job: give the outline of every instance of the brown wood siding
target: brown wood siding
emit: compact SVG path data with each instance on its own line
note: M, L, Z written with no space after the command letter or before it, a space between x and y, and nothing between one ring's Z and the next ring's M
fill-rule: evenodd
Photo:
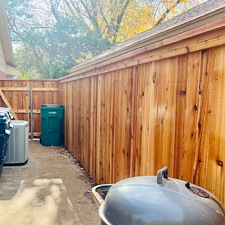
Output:
M0 89L9 103L19 120L27 120L30 124L30 93L29 89L32 84L33 92L33 107L34 115L33 113L34 125L34 131L38 136L41 130L41 121L40 108L41 104L58 104L58 83L54 80L29 80L8 79L4 80L0 80ZM8 107L1 98L0 99L0 107Z
M225 45L184 54L129 67L91 77L60 84L61 104L66 105L66 145L97 183L113 183L130 176L147 175L155 175L158 170L166 164L169 168L169 176L189 181L201 186L214 193L222 202L225 207L224 169L225 155L225 93L224 89L225 83Z

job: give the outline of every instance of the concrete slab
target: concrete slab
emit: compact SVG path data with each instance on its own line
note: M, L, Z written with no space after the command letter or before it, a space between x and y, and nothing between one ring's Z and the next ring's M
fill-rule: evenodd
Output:
M80 167L78 163L71 155L68 151L61 147L44 147L40 145L38 140L34 141L29 141L29 160L27 164L23 166L4 167L0 183L0 225L29 225L27 224L38 225L95 225L100 223L97 207L91 198L91 189L94 183L86 173L84 169Z

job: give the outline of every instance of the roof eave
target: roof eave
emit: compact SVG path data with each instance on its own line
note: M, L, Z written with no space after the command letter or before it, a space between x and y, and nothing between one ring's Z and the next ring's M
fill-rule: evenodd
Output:
M18 69L12 66L7 64L6 67L6 74L9 75L17 76L22 75L22 72Z
M11 66L15 66L15 64L13 55L12 44L11 45L10 35L7 23L7 18L5 8L4 1L0 1L0 28L1 26L0 33L0 38L2 45L4 55L6 63Z

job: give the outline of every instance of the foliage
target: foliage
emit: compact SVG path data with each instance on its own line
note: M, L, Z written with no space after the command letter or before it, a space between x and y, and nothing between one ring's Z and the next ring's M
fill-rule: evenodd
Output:
M36 9L35 11L31 0L8 0L8 10L9 20L12 36L12 40L16 49L15 54L15 58L18 68L25 74L30 74L31 77L39 78L43 77L48 78L57 78L65 75L67 70L79 62L98 54L109 47L110 43L104 39L100 39L96 34L95 30L86 29L86 24L83 23L82 19L74 20L71 16L62 14L61 12L57 11L57 15L51 15L49 19L49 24L47 24L45 20L42 22L37 16Z
M102 52L118 42L123 41L139 33L144 31L161 22L199 3L200 0L102 0L6 0L6 4L13 44L14 44L16 62L20 70L33 77L57 78L65 75L68 69Z
M17 78L20 79L30 79L30 75L28 74L24 74L26 73L23 74L18 76Z
M114 44L121 41L126 40L131 37L152 27L157 24L161 23L165 20L170 18L204 1L205 0L103 0L63 0L65 3L61 8L62 11L76 19L80 17L85 18L84 20L89 28L96 30L100 37L104 37L112 43Z

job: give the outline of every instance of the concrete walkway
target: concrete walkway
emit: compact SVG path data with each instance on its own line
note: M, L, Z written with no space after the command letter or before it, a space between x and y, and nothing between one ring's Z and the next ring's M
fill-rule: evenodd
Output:
M91 199L91 189L94 184L77 162L69 153L62 148L58 147L44 147L39 144L39 141L29 141L29 160L26 165L17 167L4 167L0 182L0 225L56 225L95 225L100 223L97 207Z

